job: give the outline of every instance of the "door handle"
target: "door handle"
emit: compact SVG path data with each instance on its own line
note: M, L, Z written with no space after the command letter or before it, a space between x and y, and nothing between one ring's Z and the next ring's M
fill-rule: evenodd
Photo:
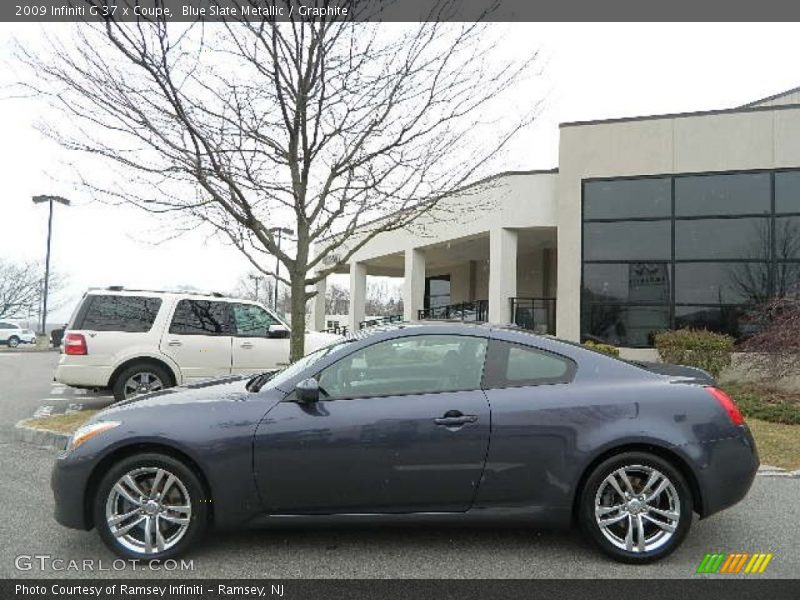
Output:
M241 348L248 349L249 349L253 348L253 344L250 342L245 342L241 344Z
M168 346L175 347L182 346L182 342L177 340L171 340L168 342Z
M439 426L449 427L460 427L466 424L478 422L478 415L465 415L457 411L449 411L444 416L434 419L435 424Z

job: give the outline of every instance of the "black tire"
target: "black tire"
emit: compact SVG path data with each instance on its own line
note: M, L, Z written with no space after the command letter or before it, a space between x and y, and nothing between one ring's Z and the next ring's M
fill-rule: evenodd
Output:
M163 560L181 555L191 546L200 541L207 527L208 521L208 498L196 474L181 461L166 455L154 453L129 456L113 466L103 477L98 487L94 500L93 512L94 524L104 543L116 554L124 558L147 560ZM125 536L118 537L113 533L107 519L107 504L115 502L109 498L119 480L129 473L148 469L163 469L165 473L174 475L188 493L188 500L191 511L188 527L174 545L161 551L146 552L142 549L137 551L126 545L131 543ZM169 531L169 527L179 527L163 520L155 519L155 524ZM130 529L133 536L143 536L144 524ZM175 489L177 484L173 483L169 490ZM129 502L126 510L132 506ZM132 519L140 518L136 514ZM163 539L169 539L165 534Z
M685 538L691 526L693 513L693 500L689 486L679 470L666 460L647 452L626 452L609 458L596 467L587 480L580 497L578 514L581 527L585 535L603 552L619 562L635 564L646 564L662 559L678 548ZM649 474L657 473L666 478L671 485L643 507L640 499L649 497L650 492L657 491L662 480L658 478L655 483L646 493L636 496L646 485ZM635 494L629 496L629 500L619 495L612 483L605 480L614 473L618 473L616 481L623 492L630 494L620 471L624 467L628 469L625 474ZM625 506L619 510L610 510L602 516L604 521L619 520L603 528L598 522L601 517L595 515L595 506L599 502L601 510L614 506ZM643 551L638 549L639 523L641 523L645 542ZM628 549L627 528L633 528L631 539L635 545L632 551ZM668 531L654 524L652 519L656 519L674 530ZM666 514L677 516L677 523L670 518ZM658 515L653 509L661 511Z
M19 345L20 339L16 336L11 336L7 341L7 345L11 348L17 348Z
M115 379L112 386L112 390L115 400L118 401L126 399L125 388L127 383L132 377L146 373L152 374L157 377L161 384L161 389L163 389L174 386L172 376L165 367L153 362L141 361L133 364L122 370Z

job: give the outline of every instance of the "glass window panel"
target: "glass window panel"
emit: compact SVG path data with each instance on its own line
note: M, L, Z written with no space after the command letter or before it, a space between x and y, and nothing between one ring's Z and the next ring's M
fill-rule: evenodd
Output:
M685 216L770 213L770 175L766 173L740 173L733 174L675 177L675 206L676 216Z
M584 219L607 218L670 217L671 209L671 188L669 178L645 178L641 179L586 182L584 186Z
M754 309L746 307L728 306L694 306L690 307L678 306L675 310L676 329L687 327L705 329L716 332L728 334L738 339L742 339L756 332L758 328L758 314Z
M269 326L281 324L275 318L262 308L254 305L244 304L233 304L232 307L235 326L237 334L244 337L267 337L269 333Z
M775 174L775 208L777 213L800 212L800 171L794 171L792 172L780 172Z
M597 305L585 304L582 310L582 337L591 337L618 346L637 347L652 346L652 337L655 333L669 328L669 306L629 306Z
M670 292L669 263L631 263L629 264L588 264L584 265L583 286L583 299L592 302L627 302L664 304L669 302Z
M584 223L583 251L585 260L669 260L671 252L671 225L669 221L646 222Z
M775 252L776 258L780 260L791 259L800 259L800 217L777 217L775 220Z
M675 256L676 260L717 259L746 259L767 260L770 255L770 226L768 218L710 219L676 221L675 242Z
M78 329L97 331L145 332L150 331L162 303L161 298L131 296L97 295L91 297L89 306L84 315Z
M678 263L675 267L675 299L676 303L717 304L755 303L765 301L768 295L768 263Z
M176 307L170 327L169 332L173 334L186 335L230 335L230 329L228 315L228 305L222 302L199 300L181 300Z
M800 297L800 262L790 262L786 263L779 263L776 265L775 280L775 289L776 295L781 296L790 295Z
M361 398L432 393L437 392L480 389L487 339L464 336L432 335L421 335L403 338L396 338L375 344L352 354L327 368L320 374L319 383L330 399Z

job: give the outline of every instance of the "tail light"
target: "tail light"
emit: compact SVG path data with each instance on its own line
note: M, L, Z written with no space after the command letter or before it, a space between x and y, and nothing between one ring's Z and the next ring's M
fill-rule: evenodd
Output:
M66 355L84 355L88 354L88 351L85 337L81 334L72 333L68 333L64 340L64 350Z
M744 424L744 418L741 412L731 397L721 389L714 387L706 387L707 391L713 396L728 415L732 423L737 426Z

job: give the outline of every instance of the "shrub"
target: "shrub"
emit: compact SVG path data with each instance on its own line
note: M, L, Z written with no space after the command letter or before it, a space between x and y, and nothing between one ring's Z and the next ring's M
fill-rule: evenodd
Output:
M800 296L778 298L758 307L754 312L754 320L760 326L758 331L738 348L749 353L749 367L762 375L774 379L797 375L800 362Z
M583 341L583 345L588 348L595 351L607 354L614 357L619 357L619 349L613 346L613 345L596 342L588 340L584 342Z
M662 361L667 363L697 367L705 370L717 379L724 368L728 367L731 363L734 341L731 336L716 333L700 329L688 329L660 332L654 336L655 346Z

